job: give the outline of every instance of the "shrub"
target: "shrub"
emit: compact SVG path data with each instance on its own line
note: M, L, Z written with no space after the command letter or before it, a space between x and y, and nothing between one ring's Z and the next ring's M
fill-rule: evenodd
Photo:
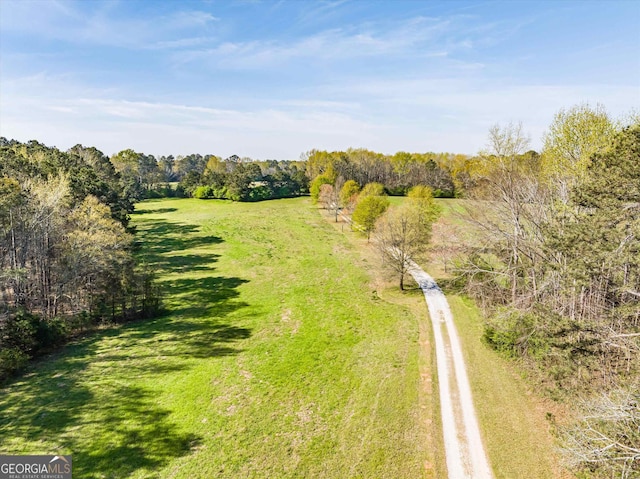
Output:
M257 186L249 190L247 200L250 201L258 201L265 200L273 198L273 191L267 186Z
M196 188L193 194L194 199L195 198L202 199L207 199L214 198L215 196L214 191L212 187L208 185L204 186L200 186Z
M36 349L38 350L49 349L63 344L68 337L70 332L68 323L62 318L56 317L49 320L38 318L35 331L34 338L36 342Z
M365 185L362 189L360 193L360 197L373 196L381 196L385 195L385 187L381 183L373 182Z
M175 197L182 198L188 197L188 195L185 189L182 185L177 185L175 189Z
M214 196L215 198L224 199L230 199L228 190L226 186L221 186L215 189L214 190Z
M436 198L453 198L457 196L454 193L454 191L448 190L442 190L438 188L433 191L433 197Z
M0 327L0 348L5 349L5 348L18 350L28 354L35 348L37 348L36 332L38 327L39 317L31 314L23 310L19 310L14 316L10 317L3 322Z
M484 330L483 338L490 346L510 357L519 357L523 356L540 357L546 354L550 348L549 340L543 333L544 329L539 317L533 312L525 312L507 308L501 309L488 320Z
M29 355L22 351L16 348L4 348L0 350L0 382L6 379L16 372L23 368L27 363L29 359Z
M7 319L0 328L0 349L14 349L25 353L27 356L37 354L39 351L58 346L64 343L69 334L70 329L68 324L64 318L54 318L47 320L23 310L19 310L14 316Z
M387 187L387 191L390 196L405 196L407 192L407 187L405 186L396 186L392 187Z
M164 197L164 196L160 190L154 189L152 190L145 190L143 194L143 199L155 199Z

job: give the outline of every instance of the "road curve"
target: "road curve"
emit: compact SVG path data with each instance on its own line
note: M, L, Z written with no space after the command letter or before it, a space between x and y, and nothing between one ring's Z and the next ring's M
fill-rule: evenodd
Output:
M409 271L423 291L433 325L443 432L448 478L453 479L492 479L493 475L484 448L476 415L461 347L450 309L445 296L433 278L412 261Z

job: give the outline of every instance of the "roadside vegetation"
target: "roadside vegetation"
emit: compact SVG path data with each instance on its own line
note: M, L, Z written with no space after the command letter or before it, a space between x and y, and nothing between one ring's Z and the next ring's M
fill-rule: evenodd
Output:
M585 477L630 477L640 471L638 387L640 368L640 275L640 235L638 209L640 198L640 127L637 116L614 122L601 106L578 105L558 113L545 136L543 152L529 151L529 140L520 124L496 125L490 129L487 148L476 157L460 160L455 176L458 193L469 199L454 208L461 211L450 236L434 246L434 253L450 279L447 283L479 301L486 318L482 339L506 358L515 359L532 385L554 401L573 404L564 422L556 423L554 413L549 414L567 465ZM388 224L401 206L388 209L389 202L384 195L392 189L381 183L377 198L386 205L379 209L365 193L356 194L351 219L355 228L376 239L387 264L402 256L394 245L389 259ZM332 193L356 175L336 176L343 159L324 156L328 161L313 183L320 182L318 201L327 209L341 207L350 210L343 198L338 206ZM427 236L416 243L427 244ZM407 205L407 200L394 203Z
M476 171L475 187L469 190L465 219L474 228L473 244L467 243L453 265L460 286L483 305L487 319L482 338L507 358L515 359L532 384L572 413L554 427L567 464L582 477L632 477L640 472L638 381L640 370L640 294L639 218L640 182L640 125L634 118L626 124L612 121L603 109L583 105L559 112L545 137L545 147L540 156L526 152L527 139L518 125L492 128L489 137L489 150L483 153L484 163Z
M439 245L447 240L470 232L460 215L468 201L460 199L435 199L436 211L441 214L433 225L432 244L427 254L421 257L420 264L434 274L439 283L444 286L462 343L474 400L489 457L496 479L509 479L522 476L524 470L530 479L569 478L575 477L564 468L549 416L557 417L564 412L551 401L537 394L533 385L521 375L513 362L488 346L482 339L484 324L482 311L473 300L447 286L453 277L443 267ZM373 242L367 241L365 234L356 228L351 229L348 219L341 215L339 223L334 222L332 213L325 210L328 221L354 245L369 268L379 267L376 291L383 299L410 307L419 318L422 350L426 357L422 370L423 382L423 404L433 411L433 422L429 428L428 440L435 453L435 464L430 464L428 469L438 477L446 476L438 399L438 382L435 374L432 329L422 292L409 276L403 291L399 289L396 270L384 268L380 251ZM392 206L401 207L410 200L406 198L391 197ZM464 246L453 244L454 252L447 261L452 261Z
M484 301L488 317L484 337L487 343L506 356L518 359L549 396L559 401L583 405L576 411L577 421L573 426L557 428L568 463L587 477L631 477L640 472L640 438L637 427L640 417L640 409L636 401L640 368L640 254L640 218L638 206L640 199L640 124L623 127L615 125L602 109L577 108L559 113L545 139L545 147L539 160L521 156L524 138L516 127L495 128L490 135L491 151L477 192L481 207L470 207L470 220L482 227L485 249L472 251L457 269L468 293Z

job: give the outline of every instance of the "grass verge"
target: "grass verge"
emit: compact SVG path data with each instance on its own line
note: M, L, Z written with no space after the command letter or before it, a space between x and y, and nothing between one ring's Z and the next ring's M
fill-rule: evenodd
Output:
M524 477L528 479L569 478L574 477L561 466L551 424L547 419L547 415L560 416L564 414L556 403L536 393L527 381L517 370L517 364L502 357L482 342L483 328L482 312L472 300L451 292L446 293L462 344L475 405L490 461L497 479L507 479ZM434 253L427 269L439 280L451 278L446 266L459 254L463 254L465 245L476 245L478 238L477 226L465 221L464 212L469 202L464 200L440 200L442 217L434 228Z
M528 479L567 478L574 477L561 467L550 425L546 417L547 413L555 410L556 406L549 400L536 396L526 382L516 371L514 365L486 346L481 340L483 330L480 310L470 300L454 294L446 294L448 299L462 344L473 396L487 451L496 479L508 479L524 477Z

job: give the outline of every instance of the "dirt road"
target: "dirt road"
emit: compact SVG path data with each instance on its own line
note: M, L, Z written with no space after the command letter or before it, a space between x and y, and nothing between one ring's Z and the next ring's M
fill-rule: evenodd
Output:
M491 479L493 475L484 448L476 415L460 343L449 306L445 296L432 277L422 270L417 264L413 263L409 271L423 291L431 318L434 332L444 442L448 477L452 479Z

